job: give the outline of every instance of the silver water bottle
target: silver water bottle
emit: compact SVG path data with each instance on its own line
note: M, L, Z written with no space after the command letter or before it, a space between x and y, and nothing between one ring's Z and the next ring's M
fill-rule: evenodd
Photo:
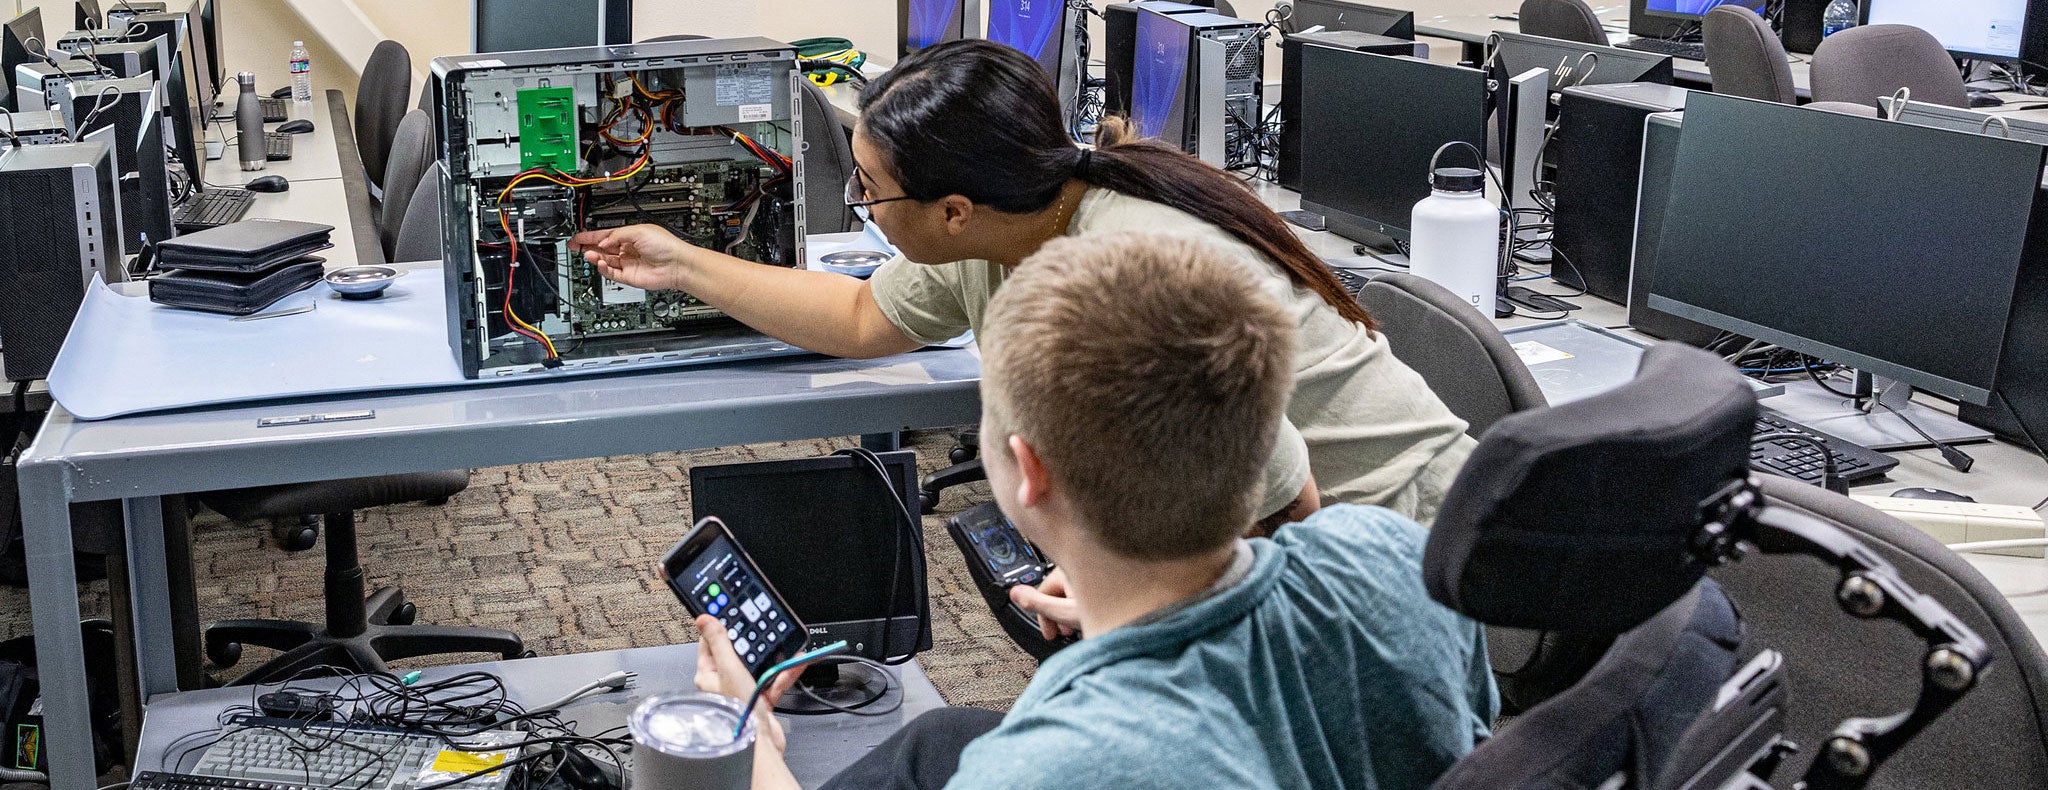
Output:
M242 171L264 170L267 164L266 141L261 104L256 92L256 79L253 73L244 71L238 74L237 78L240 88L238 101L235 113Z

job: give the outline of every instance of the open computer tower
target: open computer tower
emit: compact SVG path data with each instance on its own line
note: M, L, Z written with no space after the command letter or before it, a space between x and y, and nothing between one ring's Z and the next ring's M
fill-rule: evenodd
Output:
M576 371L803 353L747 329L686 293L645 291L606 280L568 244L578 231L647 223L661 224L689 243L769 266L804 266L804 186L796 54L791 46L759 37L501 53L435 59L431 67L446 182L441 206L450 340L466 377L506 376L557 368Z

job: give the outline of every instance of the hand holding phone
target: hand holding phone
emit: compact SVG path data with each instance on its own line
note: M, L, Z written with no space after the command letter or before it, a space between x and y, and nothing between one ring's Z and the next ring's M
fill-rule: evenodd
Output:
M807 630L720 520L714 517L703 518L660 562L660 573L690 614L709 616L722 624L734 650L755 678L766 668L800 653L808 641Z

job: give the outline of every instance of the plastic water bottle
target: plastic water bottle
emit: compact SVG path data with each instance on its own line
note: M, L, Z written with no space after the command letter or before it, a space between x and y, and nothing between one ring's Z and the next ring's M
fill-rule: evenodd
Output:
M310 103L312 99L310 59L302 41L294 41L290 57L290 70L292 77L293 98L295 102Z
M1857 0L1833 0L1824 9L1822 32L1825 37L1858 24L1859 6Z
M1500 250L1500 209L1484 196L1485 175L1480 170L1461 167L1442 167L1431 171L1432 193L1414 207L1411 224L1410 272L1438 284L1490 319L1496 307Z

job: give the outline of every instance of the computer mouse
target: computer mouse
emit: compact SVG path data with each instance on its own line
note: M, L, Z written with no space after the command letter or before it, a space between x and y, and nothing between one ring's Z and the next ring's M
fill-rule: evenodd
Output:
M248 190L261 193L276 193L288 191L290 187L289 183L284 177L273 175L267 175L252 180L244 186Z
M1897 498L1960 502L1976 502L1974 498L1964 495L1944 490L1924 487L1910 487L1891 492L1890 497Z
M315 126L311 120L298 119L289 121L282 124L275 130L282 133L300 134L301 133L309 133L315 130Z
M1970 108L1979 108L2003 106L2006 102L1991 93L1983 91L1972 90L1967 93Z
M275 99L282 99L290 97L293 93L293 88L290 86L285 86L270 92L269 97Z

